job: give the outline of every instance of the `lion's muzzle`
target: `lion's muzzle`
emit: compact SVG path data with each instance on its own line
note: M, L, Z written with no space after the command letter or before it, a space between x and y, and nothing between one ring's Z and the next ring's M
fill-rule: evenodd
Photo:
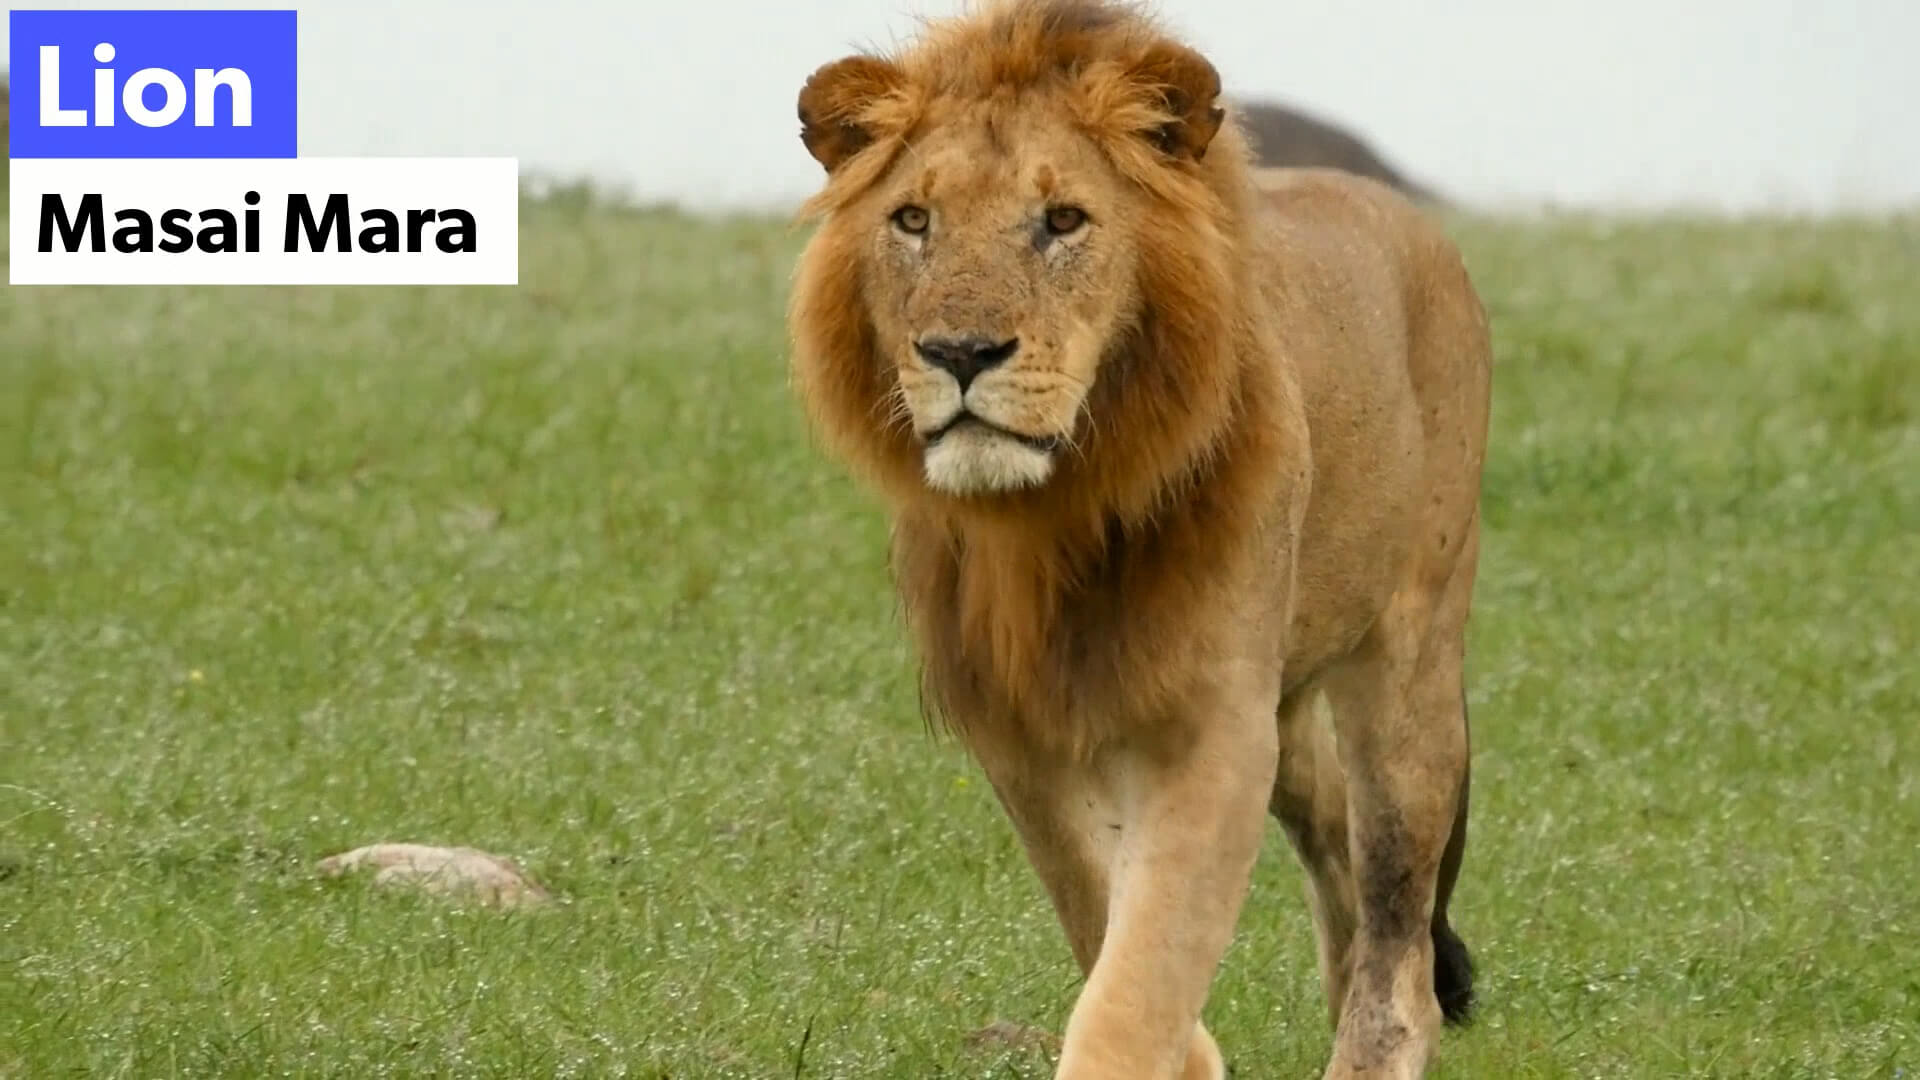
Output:
M1044 397L1033 385L1036 359L1023 350L1021 337L970 333L927 333L911 340L912 354L920 362L902 370L902 388L924 450L924 475L929 487L953 494L969 495L1037 486L1053 476L1056 454L1067 442L1050 415L1056 408L1039 407Z

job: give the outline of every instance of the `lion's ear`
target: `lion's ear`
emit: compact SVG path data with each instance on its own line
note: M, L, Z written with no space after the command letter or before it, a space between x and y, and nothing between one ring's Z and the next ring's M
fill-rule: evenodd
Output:
M1214 66L1197 51L1175 42L1162 42L1153 46L1130 73L1134 79L1153 88L1160 95L1163 108L1174 119L1148 134L1162 151L1173 156L1201 160L1224 119L1224 110L1215 102L1221 91L1221 80Z
M884 59L856 54L824 65L810 76L798 97L798 116L802 126L801 139L808 150L830 173L872 141L876 135L862 119L868 105L899 88L904 78L898 68Z

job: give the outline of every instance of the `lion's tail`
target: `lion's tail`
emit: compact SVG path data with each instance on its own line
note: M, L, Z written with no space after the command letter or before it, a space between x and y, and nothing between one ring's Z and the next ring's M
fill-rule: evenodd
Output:
M1455 1026L1469 1023L1474 1002L1473 965L1468 948L1448 922L1447 908L1460 869L1466 841L1470 782L1470 765L1462 773L1458 804L1450 836L1442 858L1431 925L1434 949L1434 987L1445 1021ZM1463 725L1467 724L1464 692L1461 705Z

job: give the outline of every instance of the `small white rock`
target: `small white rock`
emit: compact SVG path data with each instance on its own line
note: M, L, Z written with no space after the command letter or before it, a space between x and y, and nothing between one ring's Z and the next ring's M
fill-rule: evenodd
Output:
M369 867L378 869L373 881L376 886L412 885L437 895L467 894L485 903L507 908L538 905L551 900L550 894L510 859L467 847L443 847L410 843L377 843L325 858L317 865L321 875L333 877Z

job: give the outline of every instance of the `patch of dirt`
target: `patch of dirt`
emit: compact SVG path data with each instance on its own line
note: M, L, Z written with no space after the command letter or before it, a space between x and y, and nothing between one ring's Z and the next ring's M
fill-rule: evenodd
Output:
M962 1043L969 1052L998 1052L1035 1053L1057 1055L1060 1048L1060 1039L1050 1031L1008 1020L1001 1019L967 1034Z

